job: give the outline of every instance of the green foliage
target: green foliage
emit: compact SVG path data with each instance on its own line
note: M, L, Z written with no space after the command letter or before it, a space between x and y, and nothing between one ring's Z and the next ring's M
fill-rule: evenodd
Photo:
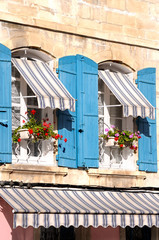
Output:
M61 136L58 134L54 132L54 128L52 124L47 122L50 120L48 119L44 119L40 122L37 121L35 117L36 110L31 110L26 113L27 115L27 121L23 120L23 126L19 126L18 128L14 130L12 137L13 142L16 143L21 141L20 135L20 131L22 131L26 130L28 133L29 139L33 141L31 142L37 142L40 140L45 140L51 138L57 139L61 139L63 138L62 134ZM64 141L66 142L67 140L65 137Z
M132 149L136 154L137 148L137 146L135 145L141 137L140 134L140 132L138 131L134 133L130 131L124 130L120 130L114 126L111 126L111 129L106 128L105 131L106 133L102 135L100 135L104 140L109 141L107 140L113 137L114 139L114 144L120 145L119 146L120 148L127 147L129 146L131 150Z

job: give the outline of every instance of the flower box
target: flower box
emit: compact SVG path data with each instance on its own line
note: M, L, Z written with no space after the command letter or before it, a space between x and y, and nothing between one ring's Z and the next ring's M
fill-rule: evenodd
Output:
M18 130L19 135L20 133L20 138L23 140L28 139L30 134L29 135L28 129L20 129L22 130Z
M52 138L56 141L57 140L59 139L65 141L63 142L67 142L67 141L66 137L64 140L63 137L63 136L58 134L55 132L54 131L53 125L50 123L48 123L49 119L44 119L40 122L39 123L35 117L36 112L34 109L25 113L28 115L27 118L25 116L23 121L23 126L17 126L19 127L14 130L12 137L13 142L16 143L20 142L23 139L27 139L32 140L33 143L43 140L48 140Z
M137 143L139 138L141 138L139 130L138 132L132 133L131 131L125 130L120 130L114 126L112 124L111 129L106 128L105 131L106 133L99 136L105 140L105 143L107 147L113 146L117 146L121 148L128 147L133 150L135 154L137 151L137 147L135 143Z
M109 147L114 146L116 142L115 141L113 136L111 139L110 137L107 141L106 139L106 143L105 141L107 147Z

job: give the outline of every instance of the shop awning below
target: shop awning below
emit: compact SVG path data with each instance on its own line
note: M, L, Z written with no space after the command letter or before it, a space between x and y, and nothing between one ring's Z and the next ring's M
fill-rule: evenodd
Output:
M40 108L44 108L49 107L53 109L58 108L62 110L68 109L71 111L75 111L75 100L67 90L60 80L57 77L51 69L46 63L38 61L34 61L23 59L12 58L12 62L16 68L20 73L29 86L37 97L38 103L38 107Z
M101 226L105 227L110 226L115 227L119 226L124 227L128 226L132 227L137 226L142 227L145 225L149 227L155 226L159 228L159 193L142 191L143 192L131 191L116 191L92 190L70 189L62 189L58 188L48 189L44 188L40 189L12 188L4 188L0 188L0 195L13 209L13 213L14 221L13 219L14 228L21 225L24 229L31 225L35 228L42 226L46 227L53 226L57 228L62 225L68 227L71 225L77 228L81 225L85 227L91 226L96 227Z
M130 115L136 118L138 116L142 117L143 118L148 117L151 119L155 119L155 109L136 86L129 79L126 74L119 73L101 70L99 70L99 76L104 82L110 90L115 96L122 105L123 107L123 116L126 117L130 116Z

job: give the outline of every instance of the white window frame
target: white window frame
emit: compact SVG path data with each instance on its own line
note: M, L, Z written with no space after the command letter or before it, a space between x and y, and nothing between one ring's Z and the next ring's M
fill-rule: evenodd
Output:
M28 156L27 152L28 142L27 140L21 140L20 145L20 154L18 155L12 154L12 163L15 164L33 164L53 166L57 166L56 157L53 151L53 143L52 139L47 140L41 141L41 148L40 146L41 152L41 156ZM15 103L15 105L12 101L12 107L17 106L15 107L20 107L20 124L22 127L23 123L24 117L26 117L27 108L35 109L35 111L38 107L39 106L35 106L27 105L27 97L28 99L27 92L27 84L26 82L20 74L20 78L16 78L12 76L12 81L20 81L20 103ZM56 116L55 111L54 111L50 108L44 108L46 109L41 109L41 120L47 118L48 118L50 123L53 124L56 122ZM49 59L48 64L52 66L53 66L53 59L51 62ZM19 71L16 68L15 71ZM30 141L29 144L33 144ZM17 146L18 148L18 144L17 142Z
M105 141L99 140L99 155L100 153L99 160L99 168L112 169L110 170L114 169L129 170L134 171L137 169L136 164L136 157L132 150L128 148L124 148L122 151L119 147L107 147L105 143ZM104 114L98 116L104 118L104 123L103 134L105 129L106 128L110 128L111 124L110 119L109 108L110 110L111 105L113 105L112 107L116 107L110 102L110 95L112 94L104 82L103 83L103 88L104 86L103 92L99 91L98 94L104 94ZM133 131L133 127L134 125L132 116L126 118L125 117L121 117L122 121L122 129L120 130L128 130ZM100 78L99 81L103 81ZM120 102L119 104L116 105L120 105Z

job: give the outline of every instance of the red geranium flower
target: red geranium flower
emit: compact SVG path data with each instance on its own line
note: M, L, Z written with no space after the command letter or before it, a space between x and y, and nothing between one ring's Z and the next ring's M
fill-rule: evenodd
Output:
M123 144L120 144L121 149L123 146Z
M67 142L67 139L65 137L64 142Z
M31 110L31 114L33 114L33 115L37 112L34 110L35 109Z
M117 141L118 141L118 137L115 137L114 140Z
M25 120L23 120L23 123L25 123Z
M55 139L58 139L59 137L59 135L57 135L56 134Z
M31 135L33 132L33 131L34 130L30 129L28 130Z
M45 133L45 136L48 136L48 133Z
M18 142L21 142L21 138L20 139L19 137Z

